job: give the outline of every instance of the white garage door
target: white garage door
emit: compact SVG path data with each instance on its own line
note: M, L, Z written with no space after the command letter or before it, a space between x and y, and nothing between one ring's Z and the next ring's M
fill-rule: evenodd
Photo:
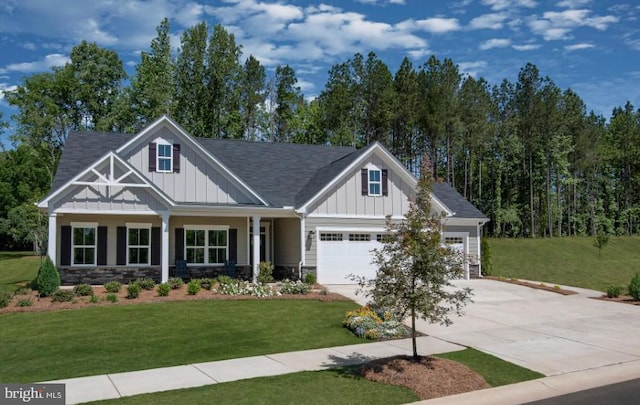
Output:
M349 273L369 279L375 278L377 268L372 263L373 257L372 250L383 246L377 240L382 233L360 232L320 231L317 252L317 264L318 282L322 284L351 284L355 282L348 278Z

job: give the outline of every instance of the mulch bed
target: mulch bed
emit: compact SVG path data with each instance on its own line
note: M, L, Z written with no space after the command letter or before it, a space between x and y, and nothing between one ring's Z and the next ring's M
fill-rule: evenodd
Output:
M267 300L290 299L327 301L344 300L349 300L338 294L324 291L317 286L308 294L285 294L278 296L260 298L246 295L238 295L234 296L221 294L202 289L195 295L188 295L186 283L181 288L170 291L169 296L164 297L158 296L157 290L141 290L139 296L134 299L126 299L127 293L126 286L123 286L117 295L118 299L115 303L105 300L108 294L102 286L93 287L94 293L100 300L96 303L90 303L90 296L77 297L71 302L52 302L50 297L38 297L37 291L32 291L28 294L16 294L6 308L0 308L0 313L23 312L37 312L78 309L83 308L101 306L126 305L148 303L154 303L174 301L215 300ZM19 301L29 299L33 305L21 307L16 306Z
M420 357L418 362L414 362L410 356L398 356L373 361L363 366L360 370L362 376L371 381L407 387L415 392L423 400L458 394L481 389L490 388L484 378L466 366L451 360L428 357Z
M631 296L622 295L618 297L607 297L604 293L602 296L598 297L589 297L591 298L599 300L615 302L633 305L640 306L640 301L638 301L634 300Z
M578 294L577 292L559 287L560 286L553 286L547 285L543 283L537 284L532 282L524 281L516 279L492 276L485 276L482 278L503 282L524 286L531 288L552 292L563 295L573 295Z

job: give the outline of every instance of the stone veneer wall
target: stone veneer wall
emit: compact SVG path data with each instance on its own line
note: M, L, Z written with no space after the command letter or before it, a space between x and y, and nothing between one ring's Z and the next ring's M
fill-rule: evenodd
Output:
M110 281L117 281L125 284L133 280L140 278L151 278L158 284L161 280L161 267L155 267L136 268L128 267L107 267L85 268L59 267L58 271L60 275L62 285L75 285L85 283L95 285L100 285Z

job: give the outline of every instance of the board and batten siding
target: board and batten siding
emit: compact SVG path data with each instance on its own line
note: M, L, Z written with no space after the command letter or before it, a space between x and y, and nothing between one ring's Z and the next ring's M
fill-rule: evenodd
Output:
M299 219L295 218L280 218L274 220L274 227L272 236L274 253L274 257L273 261L276 266L298 266L301 259L300 240L300 229L301 223Z
M372 229L379 229L381 232L384 231L386 222L385 218L328 218L310 217L305 219L305 266L317 266L317 242L319 235L317 228L347 229L356 231L361 228L368 232ZM310 236L310 231L314 232L313 236Z
M71 192L65 194L51 203L56 208L94 211L98 210L106 212L116 210L133 211L156 211L166 209L163 203L161 202L146 189L133 187L127 188L112 185L110 193L107 186L75 186Z
M371 159L356 170L326 193L327 197L310 206L308 212L321 215L343 215L384 216L388 215L401 216L409 209L408 196L415 196L415 193L410 185L405 182L393 171L387 167L381 159L374 155ZM372 196L362 195L362 188L361 169L373 166L379 169L388 169L388 196Z
M457 233L468 233L468 257L470 264L477 264L479 261L478 250L479 252L479 239L478 230L477 226L473 225L466 226L462 225L449 225L445 224L443 230L446 236L446 232Z
M256 200L249 196L228 178L213 167L206 158L166 127L161 127L142 142L132 149L130 153L123 153L124 160L126 160L172 199L177 202L230 204L247 203L252 203ZM161 139L171 144L180 144L180 173L163 173L155 171L149 172L149 143L154 142Z

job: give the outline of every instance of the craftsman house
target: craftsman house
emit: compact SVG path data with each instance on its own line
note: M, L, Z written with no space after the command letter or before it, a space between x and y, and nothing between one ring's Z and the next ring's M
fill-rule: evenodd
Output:
M38 204L49 217L48 254L58 268L64 284L87 282L96 284L111 280L127 281L139 277L152 277L158 281L166 281L174 271L175 263L185 263L192 276L215 275L232 265L238 274L248 278L255 274L259 261L271 261L282 276L295 277L307 272L315 272L319 283L350 283L346 275L352 273L368 277L375 276L370 250L379 246L386 214L400 220L409 207L408 198L414 194L417 181L389 151L377 142L359 150L354 148L193 138L169 117L163 116L135 135L75 132L68 136L51 193ZM447 184L434 184L433 209L445 214L443 221L444 241L462 250L467 258L465 268L467 277L480 275L480 228L488 219Z

